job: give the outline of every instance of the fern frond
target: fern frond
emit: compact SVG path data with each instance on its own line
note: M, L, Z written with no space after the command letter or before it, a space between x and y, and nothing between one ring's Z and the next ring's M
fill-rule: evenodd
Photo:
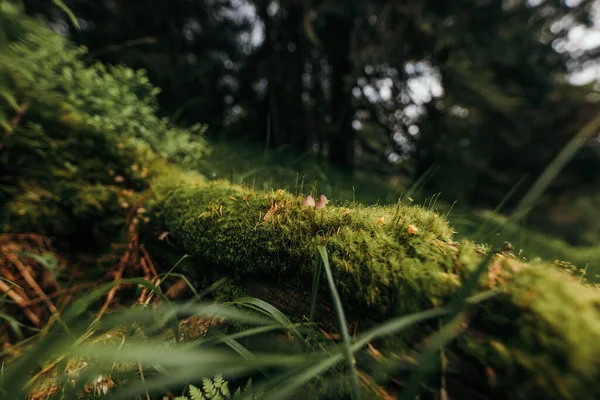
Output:
M212 380L207 378L203 378L203 389L207 399L214 400L219 393L218 389L215 386Z
M203 395L202 390L190 384L189 387L190 400L207 400L211 398L209 397L208 399Z

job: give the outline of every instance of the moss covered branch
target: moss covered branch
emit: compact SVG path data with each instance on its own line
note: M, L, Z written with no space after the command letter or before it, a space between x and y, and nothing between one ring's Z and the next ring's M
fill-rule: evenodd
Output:
M217 267L232 275L244 278L255 276L296 285L301 289L310 288L317 245L325 245L329 253L337 285L346 305L357 305L379 318L405 314L447 304L482 258L481 253L473 243L452 243L452 231L442 217L421 207L408 205L386 206L330 206L321 211L301 206L301 198L282 190L262 192L220 181L214 182L175 173L154 183L154 214L178 245L201 260L201 265ZM478 290L503 287L502 295L473 309L466 333L452 346L455 351L476 364L489 391L497 395L510 394L510 398L530 398L535 394L547 399L598 398L600 389L595 383L600 377L600 291L580 283L568 274L549 264L523 262L510 255L500 253L494 257ZM197 276L204 274L205 270L189 270L189 274Z

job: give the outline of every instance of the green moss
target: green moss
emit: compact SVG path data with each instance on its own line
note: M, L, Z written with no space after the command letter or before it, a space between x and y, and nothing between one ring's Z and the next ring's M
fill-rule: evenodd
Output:
M30 123L18 128L5 139L6 150L1 161L3 171L10 180L1 188L2 206L5 217L4 230L23 232L31 231L57 237L60 245L70 242L76 236L80 245L85 242L103 245L117 238L124 228L126 211L121 204L136 200L132 197L125 198L122 194L126 191L140 192L148 188L147 177L151 172L140 173L150 161L146 148L132 141L121 141L110 137L88 126L72 132L67 138L62 133L65 127Z
M521 390L516 398L528 398L526 389L530 387L544 388L545 398L568 399L594 398L598 396L597 382L599 374L600 362L598 358L600 338L600 294L597 289L580 285L572 278L563 273L538 264L525 266L514 278L507 293L480 308L472 324L483 328L479 333L484 333L485 340L470 340L468 335L460 339L460 344L469 352L477 355L481 363L492 370L497 377L495 385L505 387L513 386Z
M347 295L353 294L360 304L375 306L383 310L395 305L405 310L414 310L437 303L454 288L450 281L443 282L432 277L450 267L435 261L443 254L444 242L450 238L451 230L440 216L415 206L377 207L356 206L351 210L344 207L329 206L322 212L300 206L301 198L283 191L263 193L225 182L216 181L203 186L192 188L175 184L154 188L155 196L165 198L160 204L160 218L174 239L188 251L209 264L225 267L234 275L265 274L307 280L311 275L315 260L315 248L322 243L327 246L339 285L339 290ZM414 294L425 285L429 287L427 299ZM409 225L418 229L416 233L409 233ZM197 276L202 271L189 271ZM395 284L400 281L404 283L401 287Z

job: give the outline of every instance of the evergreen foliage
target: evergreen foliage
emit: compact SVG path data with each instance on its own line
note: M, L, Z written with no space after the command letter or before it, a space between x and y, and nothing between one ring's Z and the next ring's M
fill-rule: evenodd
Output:
M360 163L362 167L391 170L380 165L389 154L406 157L400 168L417 178L435 163L441 165L438 178L430 182L431 190L447 192L448 197L495 206L512 185L527 173L532 179L581 124L599 109L584 99L592 88L575 89L565 82L566 73L589 60L595 51L583 48L575 52L563 51L570 28L591 25L593 0L585 0L572 4L557 0L534 2L524 0L440 2L434 0L406 3L373 0L292 2L248 0L238 13L232 0L169 1L155 0L147 7L91 1L72 2L73 10L88 26L81 33L71 28L72 39L95 49L103 61L149 69L154 83L165 89L161 97L163 108L186 120L208 122L216 134L250 137L275 147L287 146L299 152L311 151L313 144L334 163L348 167ZM47 4L27 0L28 12L66 17ZM418 94L413 90L415 79L439 79L440 91L425 87ZM447 166L455 166L470 179L447 179ZM531 152L542 147L545 153L531 157ZM361 121L362 129L351 128L352 121ZM380 96L381 88L387 88L388 95ZM136 44L136 39L153 39Z

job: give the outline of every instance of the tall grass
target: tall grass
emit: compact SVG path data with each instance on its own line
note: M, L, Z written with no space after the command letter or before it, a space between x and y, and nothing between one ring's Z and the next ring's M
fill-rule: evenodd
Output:
M353 392L354 398L360 398L360 390L354 364L354 354L375 339L395 334L422 322L444 316L452 317L456 310L449 308L440 308L393 319L362 333L354 339L349 335L342 304L336 289L325 248L318 248L319 262L324 269L343 339L342 343L314 349L307 343L313 324L295 324L277 308L259 299L247 297L221 304L203 302L196 298L183 303L172 303L161 293L160 288L143 279L126 279L105 284L75 301L62 315L60 322L53 324L26 342L16 345L21 355L3 363L0 376L0 398L22 399L37 387L56 384L62 389L48 398L70 399L79 396L86 384L97 381L99 377L108 377L119 383L112 393L117 398L132 398L148 393L161 393L174 386L181 388L204 377L222 374L229 379L251 376L258 372L262 377L253 392L269 392L268 399L286 399L316 377L326 374L335 367L345 363L355 385ZM137 307L108 314L99 319L93 318L90 312L98 301L114 286L127 283L144 286L160 299L160 307ZM226 321L227 327L239 327L233 332L208 332L204 336L188 342L180 341L179 320L188 314ZM281 352L248 349L239 341L280 331L288 333L300 347ZM70 360L87 360L87 366L75 373L68 367ZM466 303L485 299L481 295L479 299L466 299ZM114 335L113 341L105 338Z

